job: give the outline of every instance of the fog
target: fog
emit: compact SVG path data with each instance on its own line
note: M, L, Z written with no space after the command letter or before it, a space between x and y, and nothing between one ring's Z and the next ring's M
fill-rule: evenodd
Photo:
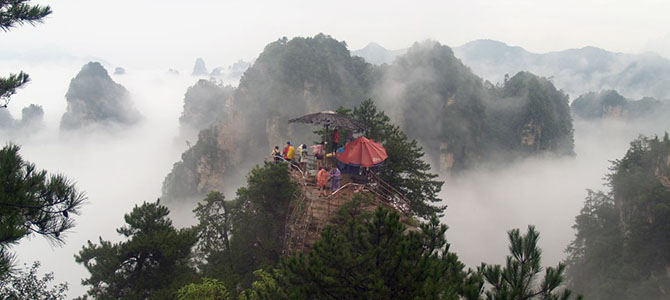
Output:
M152 40L140 41L139 36L147 32L140 31L129 40L148 47L130 47L119 54L111 53L118 48L107 45L125 46L117 38L100 44L70 44L67 50L86 56L104 54L115 60L132 57L133 65L115 65L105 60L101 61L114 80L129 91L134 107L145 117L138 124L125 127L100 127L66 134L60 133L59 124L66 107L65 96L70 81L87 61L74 55L51 60L44 58L46 51L18 60L3 59L0 74L24 70L32 76L32 82L11 99L9 111L15 119L20 118L22 108L32 103L44 107L44 127L27 135L0 132L0 142L4 144L10 140L20 145L23 158L50 172L61 173L76 181L78 188L86 193L88 200L80 216L76 216L76 225L67 235L63 246L54 246L39 236L25 239L9 250L17 253L19 266L37 260L42 262L41 272L54 272L56 282L68 282L70 286L69 297L83 295L86 288L80 285L81 279L89 276L85 268L74 261L74 256L89 239L95 243L100 238L117 242L120 238L115 229L123 225L123 215L144 201L155 201L160 194L163 180L187 146L179 137L179 120L185 91L201 78L190 75L193 61L200 50L192 46L206 44L199 35L186 40L172 39L189 47L185 53L178 53L179 49L161 52L174 44ZM564 250L573 238L574 232L571 227L582 206L587 189L603 189L603 177L608 173L609 161L623 157L630 141L640 134L660 134L670 129L669 120L650 120L644 124L635 125L614 120L598 122L575 121L575 157L536 157L517 162L506 167L472 170L457 176L441 176L445 182L441 197L448 206L443 222L450 226L447 236L452 248L469 267L475 267L482 262L502 263L508 252L507 230L535 225L540 232L545 265L554 265L565 257ZM327 31L329 26L317 26L314 32L307 32L296 25L287 29L278 27L272 32L254 36L254 40L241 46L218 40L201 52L209 66L226 65L240 58L251 60L264 44L284 35L302 34L307 36L322 30L353 41L354 48L365 45L372 38L340 34L337 30ZM81 0L55 6L54 27L50 29L45 25L19 33L11 32L5 43L27 44L26 40L39 40L41 30L56 38L64 35L68 13ZM425 28L412 27L400 38L382 35L379 41L393 48L400 48L427 37L440 38L444 33L432 32L416 34ZM191 203L173 208L172 215L177 226L192 224ZM460 44L473 38L473 33L453 39L440 39L447 44ZM223 191L230 196L244 180L240 178ZM245 31L232 36L239 42L248 38L249 32ZM74 30L79 33L88 33L96 28L83 26ZM504 40L510 36L494 31L491 37ZM114 67L124 67L126 74L112 75ZM180 75L166 72L174 65L180 68ZM530 48L538 49L543 40L536 38ZM356 23L346 25L360 31L366 27ZM631 50L630 46L616 44L615 49ZM519 44L522 38L512 36L510 42ZM567 44L581 47L580 38ZM12 56L15 52L5 50L0 56ZM205 17L218 18L211 9ZM229 52L219 53L222 46L224 42ZM50 37L45 45L58 43ZM173 3L169 15L178 11ZM317 16L306 18L315 24ZM109 30L103 29L102 36L110 35ZM560 50L568 46L551 44ZM89 20L94 16L84 16L83 20ZM648 35L637 39L654 38ZM111 13L106 18L119 16ZM395 4L384 9L392 10ZM566 36L557 40L565 42ZM654 47L662 48L666 43Z
M76 227L67 235L65 244L60 247L52 245L39 236L24 240L11 250L17 253L20 264L40 260L43 264L41 272L55 272L55 282L68 282L70 286L69 297L82 295L86 290L79 282L90 274L75 262L73 257L89 239L96 243L99 236L116 242L121 238L114 230L123 224L123 215L143 201L154 201L159 196L163 180L187 146L175 139L179 133L179 118L186 89L200 79L194 76L169 74L164 70L147 70L127 68L126 75L112 75L113 80L128 88L135 106L144 116L144 120L134 126L114 128L98 128L72 134L61 134L58 129L60 118L65 109L65 94L70 80L79 70L81 64L38 66L30 69L34 81L13 98L10 104L11 112L15 117L22 107L32 103L43 105L45 112L45 128L14 141L22 146L21 154L26 159L51 172L61 172L76 181L78 188L85 192L89 200L76 220ZM508 252L506 230L525 227L530 224L536 225L541 234L540 244L544 252L544 265L553 265L565 257L563 251L573 237L572 224L583 203L587 188L600 189L611 160L622 157L630 141L640 134L661 134L670 128L667 121L661 126L656 122L635 126L611 120L599 122L575 122L576 157L538 157L525 160L507 167L490 170L475 170L456 176L442 178L446 181L441 196L449 206L443 221L450 226L447 237L453 249L469 267L476 267L480 262L501 263ZM193 223L190 204L172 208L176 225L184 226ZM230 194L237 186L231 186L226 192ZM8 136L2 136L3 144Z
M127 69L127 75L112 75L114 81L123 85L129 90L135 106L144 116L144 120L135 126L115 128L99 128L64 134L59 132L59 123L66 105L64 96L70 80L81 69L81 64L67 65L47 65L30 69L33 80L27 88L21 90L10 102L11 113L16 116L16 111L30 103L38 103L44 106L46 128L27 137L13 140L22 147L20 153L25 159L50 172L59 172L76 181L78 188L86 193L88 200L80 216L75 217L76 225L67 235L63 247L54 247L41 237L26 238L10 250L18 254L19 265L37 260L42 262L41 272L55 272L55 282L67 281L70 285L69 298L83 294L85 290L80 284L80 280L88 276L88 272L74 261L74 256L89 239L96 243L100 235L106 240L118 241L119 237L115 230L123 224L123 215L131 210L133 205L148 201L155 201L160 194L160 189L164 178L186 147L183 143L174 143L178 132L178 121L186 89L198 79L189 75L176 76L163 70L156 71ZM0 136L4 146L8 136Z
M670 120L648 120L642 124L634 124L613 120L591 122L575 121L575 147L576 157L537 157L524 160L509 167L486 171L475 170L457 177L446 178L441 197L448 206L443 222L450 226L446 236L452 248L468 266L475 267L482 262L495 263L504 263L505 256L509 253L507 231L516 227L525 232L527 225L535 225L539 231L544 265L555 265L565 257L564 250L573 239L575 233L571 227L583 204L587 189L600 190L609 190L604 180L612 161L623 157L631 141L641 135L661 135L670 129Z

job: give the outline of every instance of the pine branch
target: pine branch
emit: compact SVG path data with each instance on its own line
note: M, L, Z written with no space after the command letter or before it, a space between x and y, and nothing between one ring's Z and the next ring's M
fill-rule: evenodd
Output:
M33 25L33 26L37 23L42 23L45 17L52 13L50 6L31 5L27 3L30 0L5 0L0 2L0 29L6 32L15 27L26 24Z
M17 74L11 74L6 78L0 78L0 108L6 108L10 100L10 97L15 94L17 89L30 81L29 75L21 71Z

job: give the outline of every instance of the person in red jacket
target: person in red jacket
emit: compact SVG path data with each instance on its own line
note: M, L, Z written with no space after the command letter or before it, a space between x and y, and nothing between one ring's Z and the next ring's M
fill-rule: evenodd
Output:
M331 139L331 152L334 152L339 146L339 132L337 128L334 128L336 129L332 132Z

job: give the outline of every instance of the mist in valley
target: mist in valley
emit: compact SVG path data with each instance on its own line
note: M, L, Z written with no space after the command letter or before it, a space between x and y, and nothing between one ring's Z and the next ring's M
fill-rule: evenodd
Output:
M112 75L114 81L126 87L136 108L145 118L137 124L129 127L100 127L72 132L60 132L59 127L60 118L65 109L64 97L70 79L78 72L79 65L58 67L48 66L33 69L34 82L12 100L11 113L15 113L22 105L39 101L45 108L44 127L26 136L14 136L11 140L22 147L21 152L24 158L49 171L63 173L76 182L88 199L81 215L76 217L76 227L67 234L66 243L56 247L40 237L33 237L12 248L16 252L20 263L43 262L43 272L53 271L57 282L70 282L69 296L81 295L85 290L78 282L88 274L82 266L74 262L73 256L89 240L96 242L99 236L112 241L122 240L115 230L123 224L123 216L135 205L159 198L163 179L188 145L180 137L179 118L183 108L184 94L198 79L188 75L176 76L161 70L128 70L126 75ZM573 222L582 206L587 189L601 189L611 161L623 157L630 141L640 134L660 134L669 129L667 121L657 120L638 125L617 120L575 121L575 157L544 156L527 158L505 167L480 168L455 175L441 175L445 182L440 196L448 207L442 221L450 226L447 236L452 248L467 265L474 268L482 262L502 263L508 252L507 230L524 227L535 224L541 234L540 246L543 250L544 265L553 265L565 258L564 249L574 237ZM192 212L196 202L170 204L172 219L180 226L189 226L195 223ZM224 192L230 197L244 183L242 179L227 186Z
M624 112L583 119L573 113L574 155L549 149L530 153L523 149L505 149L505 136L481 150L482 140L506 130L494 127L479 137L470 131L482 120L469 118L472 123L439 123L450 104L466 111L473 100L500 116L490 124L508 124L522 117L512 115L530 102L527 95L503 95L505 80L501 76L509 70L536 71L542 83L551 82L554 95L570 92L569 102L583 93L618 88L623 96L634 98L657 96L667 110L667 78L654 78L654 74L670 74L668 59L656 54L625 54L614 51L646 51L613 43L613 53L585 47L589 57L558 58L562 50L582 45L583 38L548 49L541 49L542 37L528 42L538 53L505 48L523 52L520 58L488 49L483 58L467 51L468 47L447 48L480 38L477 34L445 36L443 32L416 28L396 37L379 35L395 52L376 45L353 52L376 38L371 34L360 34L367 24L349 25L341 30L310 17L302 20L321 25L308 30L292 24L285 33L276 28L253 37L230 32L245 20L233 15L217 27L229 34L228 40L215 39L202 33L184 38L183 32L170 26L186 42L159 42L157 36L143 41L138 32L131 34L120 44L134 42L138 45L137 53L112 51L111 40L98 45L83 45L68 38L71 44L48 51L48 46L32 44L28 51L0 50L0 77L23 70L31 75L31 81L12 96L7 109L0 108L0 143L20 145L22 158L51 173L65 174L88 198L75 220L76 227L66 232L64 244L56 244L35 234L8 248L16 257L16 267L42 262L41 273L54 272L54 283L69 283L68 299L84 295L89 288L80 283L91 274L73 258L89 241L95 244L103 240L117 242L125 239L116 230L125 224L124 217L137 205L158 200L171 209L170 217L177 228L193 227L198 221L192 211L213 185L229 200L236 199L236 191L247 184L247 176L254 166L263 165L262 155L272 150L266 145L284 145L286 138L308 144L319 138L306 125L288 125L287 120L309 112L360 103L370 97L412 138L418 139L439 180L445 181L439 196L446 209L440 220L449 227L445 238L466 267L476 269L481 263L504 264L509 251L508 230L534 225L540 233L543 266L554 266L567 258L566 248L575 238L575 217L580 214L588 189L608 191L605 180L613 161L624 157L632 141L641 135L659 137L670 130L670 120L662 110L628 119ZM69 113L67 95L71 83L85 64L98 61L114 82L128 91L121 107L114 107L115 97L101 99L90 116L113 115L106 120L77 121L77 126L63 130L63 115ZM463 143L463 163L452 170L454 157L449 129L473 139ZM195 183L197 190L174 196L184 178L201 171L211 177ZM24 39L11 31L8 41L24 44L51 21L29 30ZM199 3L202 13L197 20L218 18L211 4ZM219 167L204 159L209 150L222 152ZM159 23L180 14L179 5L172 4ZM330 36L315 33L329 29L352 44L332 41ZM69 31L60 17L48 34ZM507 37L521 45L523 38L494 30L501 41ZM306 49L289 62L283 49L301 49ZM333 53L313 49L310 38L318 41ZM451 151L451 166L443 167L445 149ZM288 40L295 36L310 36L294 45ZM413 57L402 57L416 40ZM283 18L260 13L279 25ZM263 8L253 5L239 11L259 11ZM564 63L574 63L574 69L561 69ZM189 24L182 31L195 30L197 24ZM393 28L410 28L410 24L400 23ZM606 113L614 109L597 102ZM44 45L59 44L52 37ZM250 28L259 31L266 26L255 25ZM300 76L316 77L313 81L303 80ZM608 61L599 61L600 54L608 56ZM95 25L89 16L80 19ZM384 10L398 9L390 3ZM323 11L310 6L305 11ZM71 3L59 7L73 9ZM546 114L555 117L557 109Z

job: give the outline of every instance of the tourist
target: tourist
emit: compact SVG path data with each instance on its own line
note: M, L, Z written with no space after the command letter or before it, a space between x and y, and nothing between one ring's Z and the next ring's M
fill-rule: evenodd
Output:
M272 151L271 156L276 164L277 163L281 160L281 154L279 148L279 146L275 146L273 150Z
M325 154L324 144L320 142L320 144L309 146L312 150L312 155L316 156L315 157L317 166L316 167L319 171L322 167Z
M333 192L340 188L340 179L341 173L339 169L335 166L333 166L329 174L330 175L331 187L331 191L333 191Z
M320 196L327 196L326 189L326 185L329 179L329 175L328 170L327 172L325 168L320 168L319 172L317 174L317 186L320 191L319 197Z
M332 132L331 139L332 144L331 145L331 152L333 152L338 148L339 144L338 145L339 139L339 132L337 128L334 128L336 129Z
M302 144L298 147L296 155L298 156L297 162L298 160L300 168L304 172L306 171L307 161L308 152L306 144Z
M288 142L287 140L287 147L283 150L285 150L285 154L284 159L290 163L292 163L294 159L295 153L295 149L289 140Z

